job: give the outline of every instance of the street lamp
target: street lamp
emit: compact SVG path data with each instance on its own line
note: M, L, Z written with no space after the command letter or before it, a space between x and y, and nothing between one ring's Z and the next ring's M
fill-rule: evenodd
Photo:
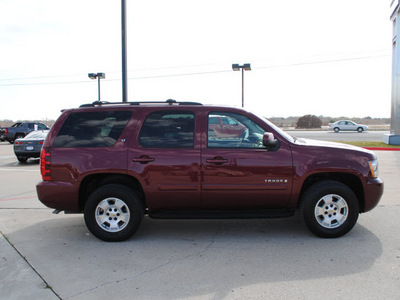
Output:
M126 0L121 0L121 38L122 60L122 102L127 102L127 56L126 51L127 53L126 34Z
M97 77L98 81L98 101L100 101L100 79L105 79L105 73L89 73L88 76L90 79L96 79Z
M239 71L241 68L242 72L242 107L244 107L244 71L250 71L251 69L251 67L250 63L247 63L242 65L236 64L232 64L232 67L233 71Z

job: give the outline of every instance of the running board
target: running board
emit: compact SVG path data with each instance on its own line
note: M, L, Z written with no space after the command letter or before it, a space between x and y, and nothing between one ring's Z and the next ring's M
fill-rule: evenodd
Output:
M148 211L147 213L150 218L159 219L257 219L274 218L278 218L289 217L294 215L294 211L290 210L278 209L271 209L267 210L168 210Z

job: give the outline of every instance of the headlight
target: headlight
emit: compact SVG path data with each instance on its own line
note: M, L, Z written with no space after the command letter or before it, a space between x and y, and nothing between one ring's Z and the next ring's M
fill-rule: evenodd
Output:
M379 176L378 171L378 160L371 160L370 162L369 160L369 165L371 173L373 178L377 178Z

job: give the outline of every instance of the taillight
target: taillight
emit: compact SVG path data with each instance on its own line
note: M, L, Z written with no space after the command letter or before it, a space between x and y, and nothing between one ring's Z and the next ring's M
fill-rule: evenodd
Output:
M39 141L38 143L39 145L43 145L44 141Z
M8 129L6 127L5 131L5 134L8 134Z
M50 161L50 153L45 150L47 149L43 149L41 150L40 161L40 169L43 181L49 181L51 180Z

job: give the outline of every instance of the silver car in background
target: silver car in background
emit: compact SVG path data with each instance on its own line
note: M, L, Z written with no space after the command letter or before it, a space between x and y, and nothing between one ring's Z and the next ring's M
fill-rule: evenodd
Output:
M359 133L369 130L368 126L362 124L358 124L352 121L346 120L341 120L334 123L330 123L329 125L329 129L331 129L335 131L335 132L344 131L358 131Z

